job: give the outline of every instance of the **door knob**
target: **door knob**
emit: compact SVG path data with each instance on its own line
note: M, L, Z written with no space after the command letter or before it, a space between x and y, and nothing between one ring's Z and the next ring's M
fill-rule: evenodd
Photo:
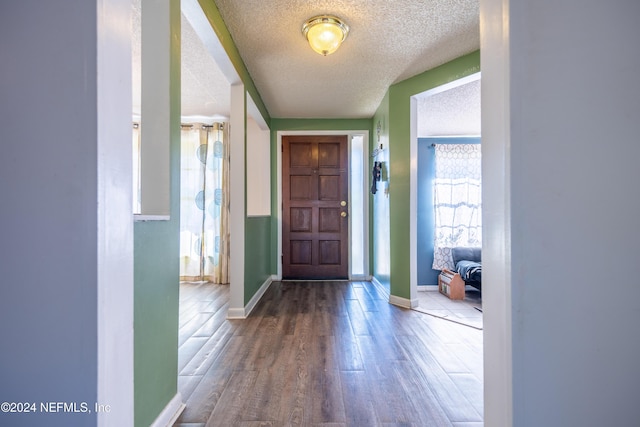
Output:
M342 216L343 218L347 217L347 212L343 212L345 211L341 212L340 216L341 214L341 218Z

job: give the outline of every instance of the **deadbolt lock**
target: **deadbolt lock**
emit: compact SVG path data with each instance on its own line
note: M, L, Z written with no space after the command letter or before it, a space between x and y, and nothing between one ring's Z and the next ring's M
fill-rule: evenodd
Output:
M347 204L347 202L345 201L341 201L340 204L340 206L345 207Z

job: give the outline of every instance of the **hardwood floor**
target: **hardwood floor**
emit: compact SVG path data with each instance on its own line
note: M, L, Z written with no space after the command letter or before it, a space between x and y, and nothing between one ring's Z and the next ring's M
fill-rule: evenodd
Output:
M249 317L244 320L226 320L228 286L181 283L178 387L187 406L175 426L239 426L243 427L274 426L319 426L328 427L351 426L483 426L482 331L391 305L373 285L367 282L274 282Z

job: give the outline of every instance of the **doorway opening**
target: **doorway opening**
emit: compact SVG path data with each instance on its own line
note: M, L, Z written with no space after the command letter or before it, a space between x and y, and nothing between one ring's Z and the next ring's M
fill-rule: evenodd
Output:
M434 174L434 156L433 143L453 143L457 140L463 143L479 143L481 131L480 126L480 72L469 76L415 95L411 99L411 162L417 166L411 170L411 218L410 223L412 240L411 245L411 264L412 276L411 291L412 299L417 297L418 286L436 288L439 271L432 269L434 250L434 211L432 186Z
M413 267L412 298L417 298L419 310L445 314L448 319L482 328L481 296L480 290L465 285L464 299L459 301L452 300L438 293L438 277L443 268L454 270L451 248L456 247L481 246L481 227L478 223L481 206L479 198L480 172L479 150L481 139L480 90L480 72L416 95L412 99L412 132L411 145L412 161L417 165L412 184L411 235L418 237L412 244ZM462 222L461 217L469 217Z

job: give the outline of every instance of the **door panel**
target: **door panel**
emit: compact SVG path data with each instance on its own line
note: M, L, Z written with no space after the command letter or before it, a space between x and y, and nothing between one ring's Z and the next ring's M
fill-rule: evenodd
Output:
M324 175L319 177L319 199L325 201L339 201L340 197L339 190L341 186L340 183L340 176L335 176Z
M312 184L310 176L290 176L291 200L309 200L312 190L311 188Z
M302 208L290 208L291 216L291 225L290 229L294 232L312 232L312 208Z
M319 208L319 218L318 231L321 233L336 232L340 232L341 225L340 208Z
M283 146L283 279L317 279L348 278L348 207L345 203L348 199L348 149L347 136L283 136L282 142Z

